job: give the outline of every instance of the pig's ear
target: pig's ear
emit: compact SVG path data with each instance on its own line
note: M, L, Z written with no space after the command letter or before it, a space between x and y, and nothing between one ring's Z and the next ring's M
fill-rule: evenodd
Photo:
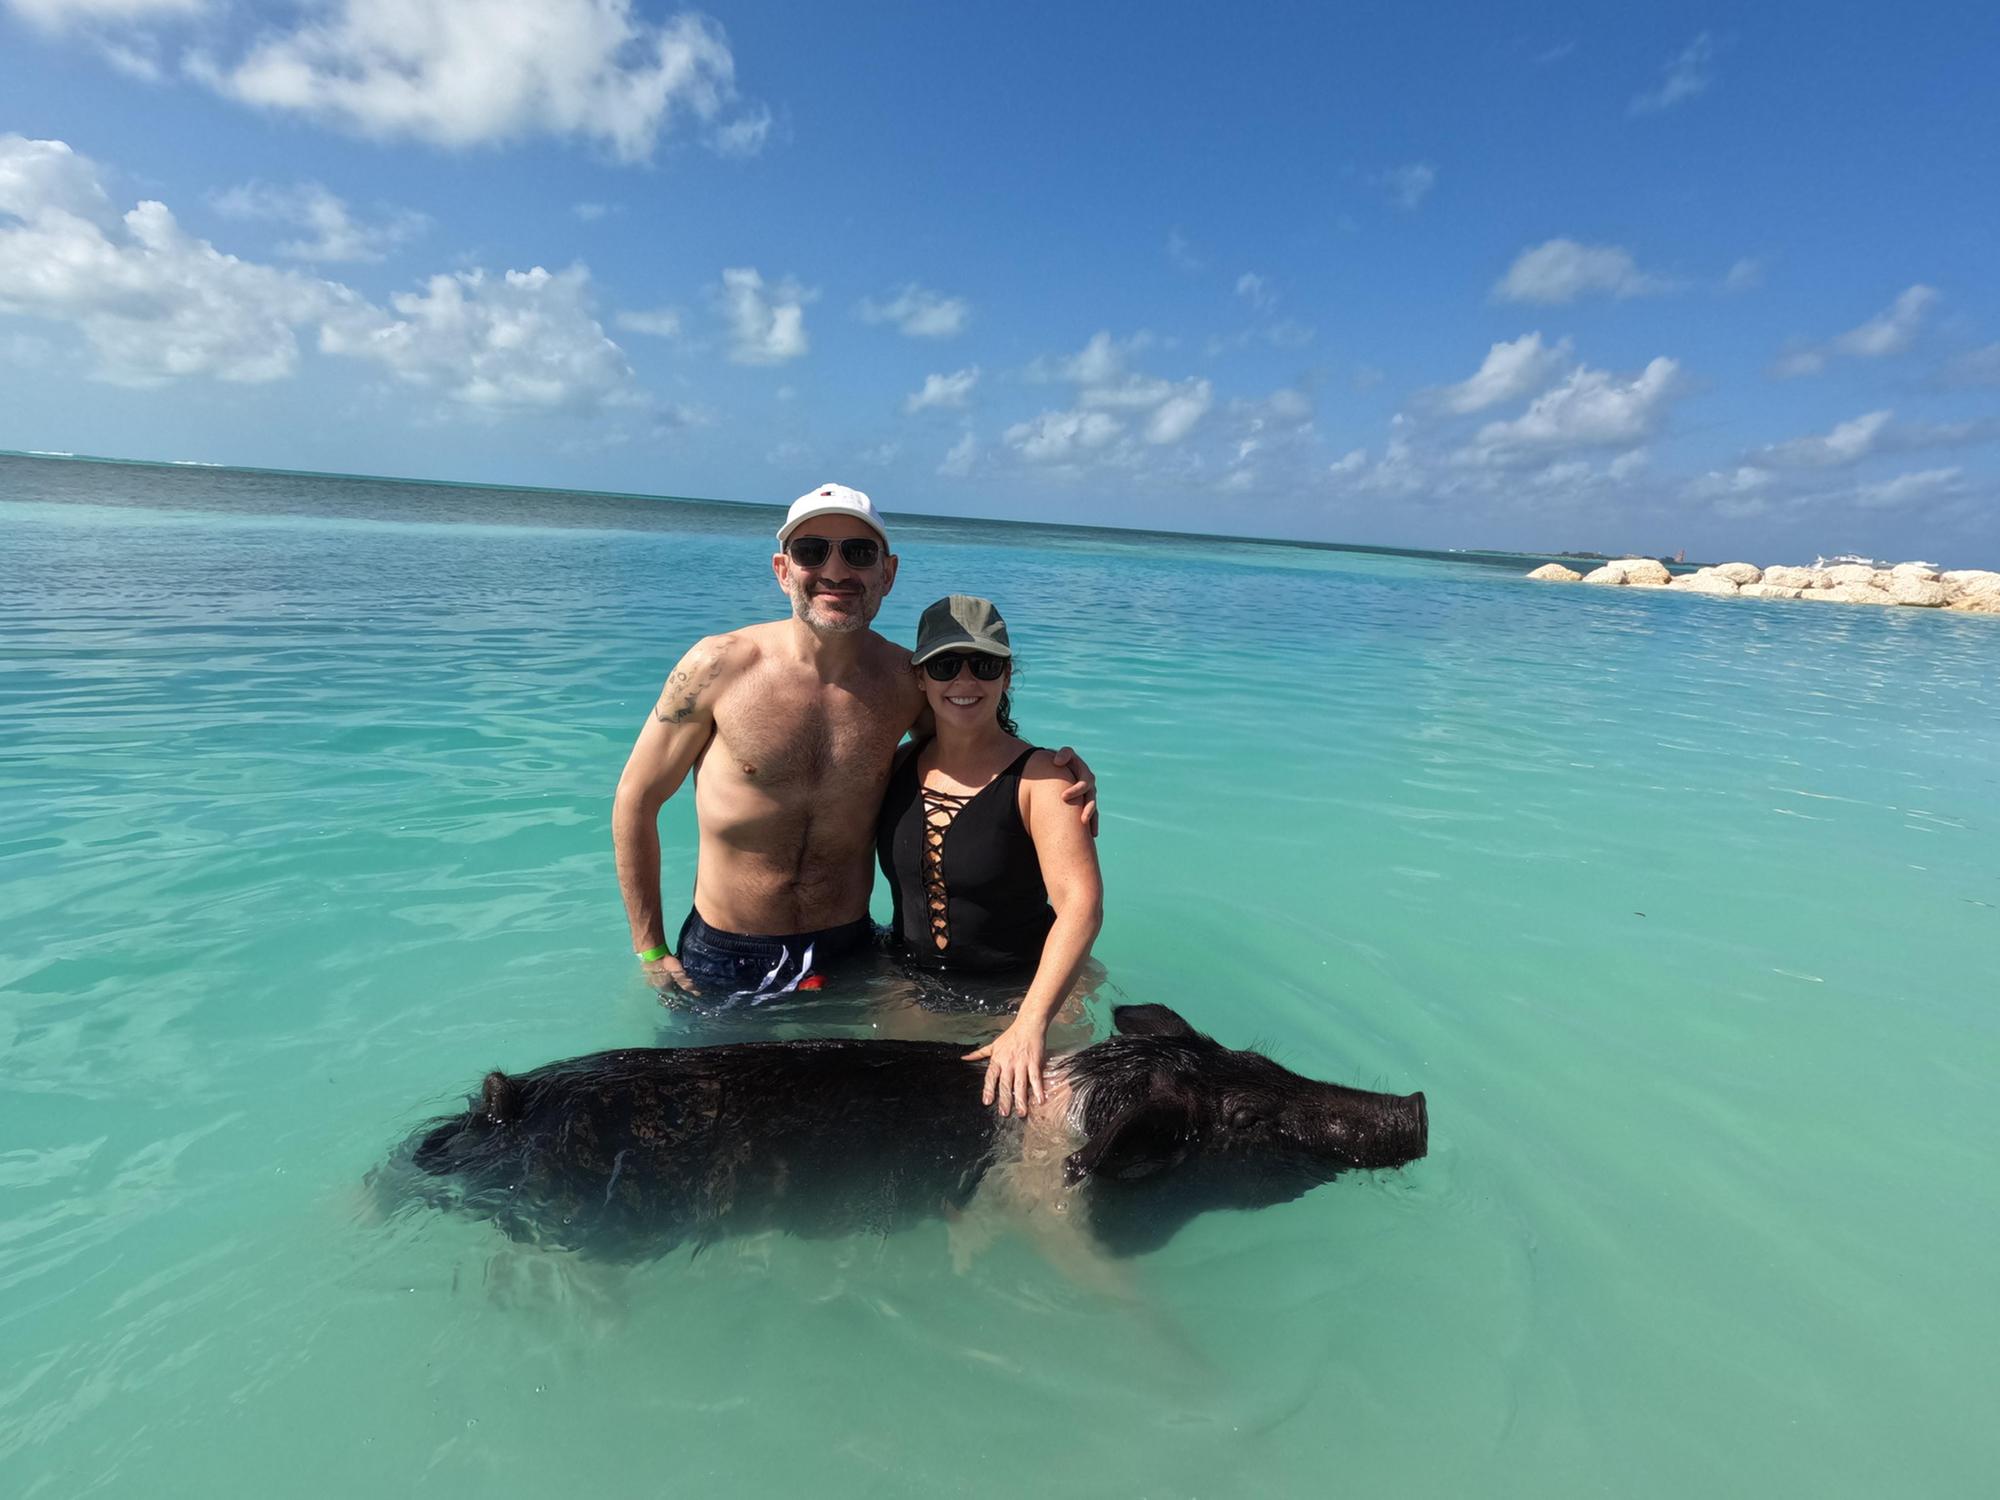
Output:
M1186 1110L1155 1099L1134 1107L1110 1121L1064 1161L1064 1183L1072 1187L1088 1176L1132 1180L1145 1177L1177 1164L1185 1155L1191 1121Z
M1116 1032L1123 1035L1192 1038L1199 1034L1179 1014L1164 1005L1148 1004L1115 1007L1113 1017Z

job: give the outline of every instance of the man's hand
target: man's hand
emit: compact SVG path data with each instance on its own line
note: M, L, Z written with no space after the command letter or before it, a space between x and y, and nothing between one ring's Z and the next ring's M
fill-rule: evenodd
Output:
M689 995L698 995L699 991L693 986L674 955L667 954L656 960L641 960L642 969L650 983L657 992L672 988Z
M1081 808L1081 817L1085 827L1093 838L1098 837L1099 825L1095 778L1087 764L1070 747L1063 747L1055 753L1053 765L1068 772L1073 783L1062 791L1062 801Z
M1028 1116L1030 1098L1038 1104L1044 1101L1043 1073L1046 1050L1041 1026L1017 1021L992 1043L963 1056L963 1060L984 1060L988 1061L981 1101L988 1106L997 1104L1000 1116Z

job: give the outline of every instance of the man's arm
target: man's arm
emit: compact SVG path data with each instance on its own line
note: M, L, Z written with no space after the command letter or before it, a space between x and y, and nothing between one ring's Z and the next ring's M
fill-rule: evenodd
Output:
M635 954L666 947L660 888L661 855L657 820L661 807L680 787L714 733L714 703L725 684L732 655L730 637L709 637L696 644L674 668L636 741L618 783L612 818L615 861ZM649 975L692 991L676 959L670 956L643 962Z

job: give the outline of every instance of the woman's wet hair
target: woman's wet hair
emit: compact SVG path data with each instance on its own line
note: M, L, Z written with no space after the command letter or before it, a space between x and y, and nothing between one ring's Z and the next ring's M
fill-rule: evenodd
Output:
M1010 688L1002 692L997 709L997 722L1002 731L1010 736L1019 737L1018 727L1011 714L1011 685L1013 673L1018 669L1018 657L1010 657L1008 679Z

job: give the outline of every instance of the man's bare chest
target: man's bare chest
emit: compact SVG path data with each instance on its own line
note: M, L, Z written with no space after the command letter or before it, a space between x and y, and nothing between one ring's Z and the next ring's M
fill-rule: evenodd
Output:
M781 797L792 790L832 786L853 787L884 784L894 748L909 727L914 712L890 684L869 684L858 691L821 685L805 688L782 682L759 682L753 679L739 684L716 710L716 737L704 760L703 771L713 771L721 758L731 778Z

